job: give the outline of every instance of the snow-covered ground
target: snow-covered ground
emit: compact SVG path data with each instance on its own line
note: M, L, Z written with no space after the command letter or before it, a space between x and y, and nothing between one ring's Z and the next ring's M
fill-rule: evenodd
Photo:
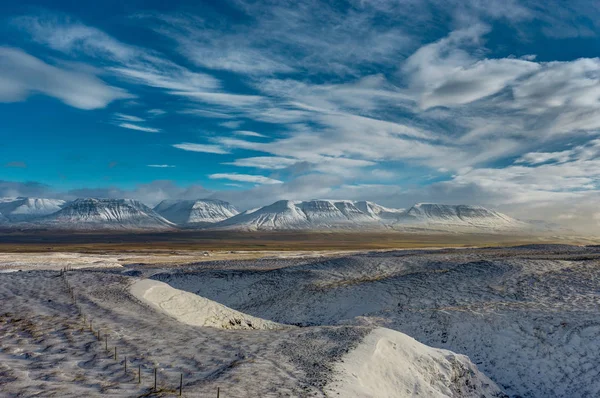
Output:
M599 397L600 327L600 247L585 247L540 245L515 248L380 252L311 258L280 258L212 261L182 265L146 265L124 262L118 267L70 271L64 280L56 270L0 273L0 390L3 394L29 396L137 396L151 393L154 367L158 368L158 386L163 396L176 395L180 374L184 374L184 396L215 396L218 387L222 397L269 396L360 397L411 396L449 396L572 397ZM297 327L254 330L231 330L193 325L194 319L207 319L207 309L217 308L221 316L253 317ZM142 365L142 383L137 385L137 368ZM95 332L100 330L101 342L89 329L89 319ZM160 294L145 294L157 286L164 291ZM105 351L104 333L108 335L109 353ZM118 347L118 359L114 361L114 346ZM124 355L129 363L125 374Z

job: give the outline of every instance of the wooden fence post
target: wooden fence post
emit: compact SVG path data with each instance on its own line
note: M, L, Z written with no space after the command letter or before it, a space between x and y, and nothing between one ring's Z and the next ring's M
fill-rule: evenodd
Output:
M183 373L181 373L180 375L180 379L179 396L183 395L182 394L183 378Z
M157 369L155 366L154 371L154 390L156 393L157 389Z

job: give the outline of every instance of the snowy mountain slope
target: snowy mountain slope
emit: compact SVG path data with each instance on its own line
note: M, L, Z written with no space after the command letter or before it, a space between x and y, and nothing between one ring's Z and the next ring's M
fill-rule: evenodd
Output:
M495 383L479 371L467 356L457 354L451 351L429 347L400 332L385 328L376 328L369 333L359 345L343 357L343 360L335 364L334 371L335 382L328 384L325 389L328 396L353 397L367 397L388 398L422 396L434 398L454 397L473 398L505 396Z
M227 202L218 200L204 199L200 200L164 200L155 207L154 211L173 223L180 225L200 225L216 223L222 221L238 214L239 212L234 206Z
M359 202L339 200L325 200L295 201L283 200L261 208L241 213L216 225L217 228L249 230L316 230L339 229L379 229L386 228L375 211L382 211L378 207L374 212L367 202Z
M57 212L34 221L34 225L52 228L88 230L116 229L135 230L162 230L174 228L176 226L139 201L128 199L106 199L86 198L76 200L67 204L64 208Z
M453 232L483 230L490 232L524 230L532 226L501 213L477 206L429 204L417 204L407 210L387 208L371 202L342 200L312 200L310 201L279 201L271 205L238 214L216 225L215 228L247 230L370 230L408 230L421 229Z
M19 222L28 221L57 212L62 209L66 202L64 200L56 199L21 197L15 198L0 198L0 211L10 222Z
M452 229L456 230L465 229L513 230L532 228L528 224L510 217L506 215L480 206L460 205L451 205L424 203L415 204L415 205L402 214L394 225L394 227L413 226Z

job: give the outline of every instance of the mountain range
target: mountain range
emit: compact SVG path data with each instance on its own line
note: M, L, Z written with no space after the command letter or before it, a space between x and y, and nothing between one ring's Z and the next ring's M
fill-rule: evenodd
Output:
M175 230L181 228L197 228L221 230L258 231L413 231L470 232L502 233L537 229L534 224L523 222L501 213L480 206L419 203L407 209L388 208L369 201L334 200L318 200L300 201L282 200L260 208L240 212L232 205L227 202L212 199L190 200L164 200L152 209L139 201L128 199L111 199L83 198L68 202L55 199L21 198L0 198L0 222L3 227L22 228L41 228L71 230Z

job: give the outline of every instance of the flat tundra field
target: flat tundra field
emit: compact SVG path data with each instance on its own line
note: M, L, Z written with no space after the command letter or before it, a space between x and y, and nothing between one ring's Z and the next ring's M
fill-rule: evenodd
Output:
M4 242L0 263L0 395L9 397L50 396L173 396L224 397L594 397L600 394L600 247L542 244L507 247L353 251L267 250L195 250L148 248L140 251L91 246L77 253L75 247L84 243L53 242L53 250L41 250L48 242L28 243Z

